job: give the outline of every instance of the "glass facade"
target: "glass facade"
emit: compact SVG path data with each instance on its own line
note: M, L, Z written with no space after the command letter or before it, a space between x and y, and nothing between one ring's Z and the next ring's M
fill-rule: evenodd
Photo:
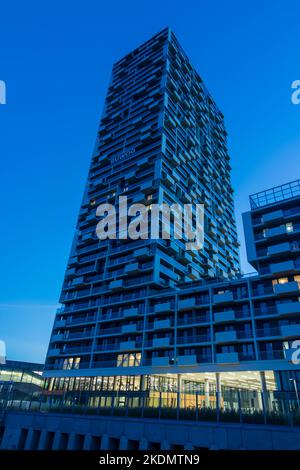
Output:
M7 406L12 399L20 404L21 402L25 403L30 401L34 396L38 397L43 389L44 385L44 380L42 376L43 366L42 364L36 364L13 361L8 361L5 363L0 365L0 408Z

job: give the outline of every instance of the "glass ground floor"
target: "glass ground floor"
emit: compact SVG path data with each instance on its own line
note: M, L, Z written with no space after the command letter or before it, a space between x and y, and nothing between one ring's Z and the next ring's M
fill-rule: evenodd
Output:
M5 407L20 410L33 410L46 412L94 414L116 416L131 416L143 418L204 420L242 422L300 425L300 410L298 390L299 371L283 371L277 372L265 370L266 371L242 371L198 373L130 375L83 377L66 377L46 378L43 391L39 394L23 400L11 393ZM281 388L288 385L289 389Z
M261 409L265 406L269 409L275 409L278 392L274 371L244 371L242 372L203 373L136 375L120 376L74 377L46 378L43 395L44 399L58 403L62 401L69 406L108 407L129 408L145 406L150 407L163 407L188 409L203 408L213 408L220 407L224 409L237 409L241 407L253 410Z

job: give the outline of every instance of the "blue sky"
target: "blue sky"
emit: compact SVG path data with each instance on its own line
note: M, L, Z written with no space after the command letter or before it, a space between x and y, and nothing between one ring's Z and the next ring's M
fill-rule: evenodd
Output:
M229 135L229 146L232 159L232 179L235 190L236 212L240 236L242 242L241 212L248 209L248 194L300 177L300 106L291 105L291 82L300 78L299 20L300 4L292 1L222 1L134 0L107 2L97 1L29 2L2 2L0 9L0 80L5 80L7 87L7 105L0 105L1 215L0 248L1 252L0 339L7 341L7 354L10 359L43 361L51 330L95 137L113 62L166 26L172 28L224 114ZM242 264L245 271L249 271L242 248Z

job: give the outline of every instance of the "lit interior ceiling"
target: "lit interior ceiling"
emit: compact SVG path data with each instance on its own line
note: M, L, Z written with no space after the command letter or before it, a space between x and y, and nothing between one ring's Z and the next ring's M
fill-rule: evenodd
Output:
M260 373L257 371L242 371L240 372L224 372L220 373L221 385L237 388L243 388L257 390L261 390L261 384ZM203 382L207 380L213 383L217 382L216 381L216 373L188 373L180 375L183 380L187 380ZM273 371L265 371L265 375L266 383L267 390L275 390L276 388L274 375ZM169 376L174 376L176 375L170 374L166 374Z

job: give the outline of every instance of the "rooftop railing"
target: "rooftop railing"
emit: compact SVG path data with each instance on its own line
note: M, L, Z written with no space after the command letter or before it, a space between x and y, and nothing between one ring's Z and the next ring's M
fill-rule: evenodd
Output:
M296 197L300 197L300 180L297 180L278 186L269 189L258 193L253 194L249 196L251 210L256 209Z

